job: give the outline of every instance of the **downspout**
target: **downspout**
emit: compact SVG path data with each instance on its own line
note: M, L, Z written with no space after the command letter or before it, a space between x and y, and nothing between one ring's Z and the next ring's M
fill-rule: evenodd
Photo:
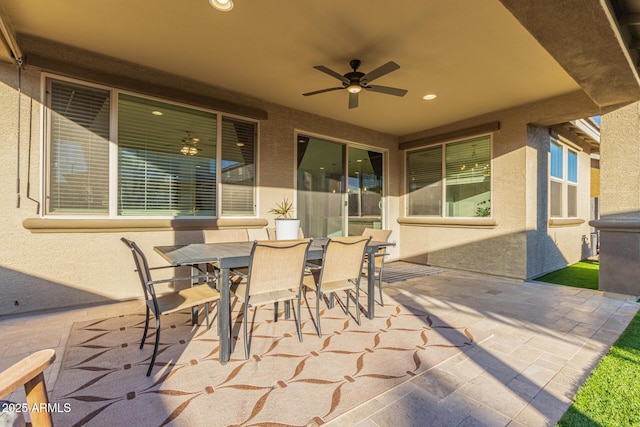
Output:
M15 35L8 16L0 3L0 30L2 34L1 42L6 45L11 54L14 63L18 69L18 78L17 127L18 127L17 134L16 173L16 191L17 201L16 199L17 208L20 208L20 152L21 142L20 144L21 124L20 118L21 114L21 94L22 84L21 77L23 65L23 55L16 41Z

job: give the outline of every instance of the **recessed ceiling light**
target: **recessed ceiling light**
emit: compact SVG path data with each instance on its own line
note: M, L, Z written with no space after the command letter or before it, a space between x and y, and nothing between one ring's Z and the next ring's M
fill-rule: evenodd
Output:
M438 97L436 96L438 95L432 94L428 94L424 96L423 95L423 100L432 100Z
M152 114L156 116L161 116L164 114L160 111L159 111L155 110L157 111L152 111Z
M232 0L209 0L210 5L214 7L216 9L222 11L230 11L233 7L234 5Z

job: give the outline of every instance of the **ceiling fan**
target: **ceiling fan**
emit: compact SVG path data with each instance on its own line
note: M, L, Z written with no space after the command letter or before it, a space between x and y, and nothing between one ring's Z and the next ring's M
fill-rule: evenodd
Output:
M392 61L388 62L368 73L364 73L357 71L361 64L360 60L355 59L350 61L350 66L354 70L342 75L322 65L314 66L314 68L336 78L342 82L342 86L329 88L305 93L302 96L309 96L337 90L347 89L349 93L349 109L358 108L358 94L363 89L370 91L402 97L407 93L408 90L391 87L375 85L369 85L372 81L400 68L399 65Z

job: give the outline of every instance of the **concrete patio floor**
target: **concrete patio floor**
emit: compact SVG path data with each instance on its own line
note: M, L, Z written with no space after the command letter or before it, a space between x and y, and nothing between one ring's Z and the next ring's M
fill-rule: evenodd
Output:
M476 346L447 360L434 368L378 396L328 423L333 426L528 426L554 425L569 406L576 391L631 320L640 306L633 298L582 289L514 280L466 272L449 270L439 274L385 285L385 293L409 309L426 310L449 325L466 324L473 330ZM116 316L144 310L142 302L133 301L107 305L77 308L52 312L0 318L0 333L3 339L0 345L0 371L31 353L44 348L54 348L57 356L55 363L45 372L48 389L54 391L66 344L73 322ZM10 396L10 400L23 401L24 393L20 390Z

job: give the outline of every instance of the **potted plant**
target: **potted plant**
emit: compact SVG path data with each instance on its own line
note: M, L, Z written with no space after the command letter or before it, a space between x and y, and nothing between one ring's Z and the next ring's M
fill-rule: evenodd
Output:
M288 201L286 198L274 208L268 212L278 215L275 220L276 236L277 240L292 240L298 238L298 232L300 225L299 219L293 218L293 203Z

